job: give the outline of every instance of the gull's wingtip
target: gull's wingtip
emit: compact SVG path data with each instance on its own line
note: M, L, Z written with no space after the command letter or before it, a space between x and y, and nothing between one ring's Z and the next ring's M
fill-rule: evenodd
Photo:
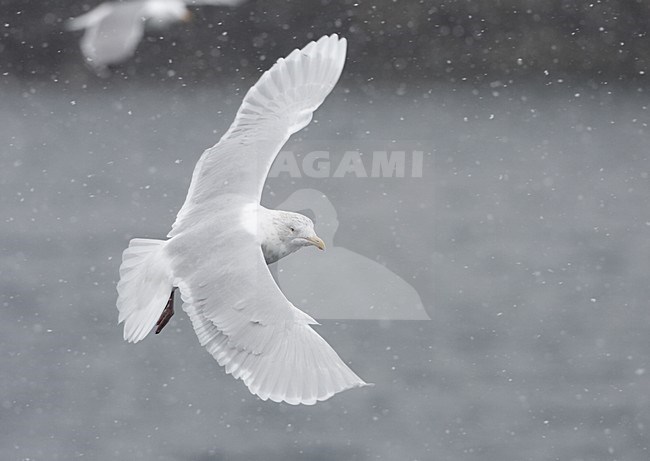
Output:
M330 35L324 35L317 39L310 42L302 48L295 48L288 56L279 58L278 62L290 59L294 53L308 54L312 52L316 49L321 50L321 49L330 47L330 50L341 47L344 55L347 47L347 41L344 37L340 37L335 33Z
M333 42L337 45L344 49L347 47L347 39L335 33L328 36L323 36L319 41L324 39L328 39Z
M332 397L337 394L348 390L364 388L365 387L373 387L376 385L373 383L367 383L359 378L359 381L352 383L337 390L327 394L323 396L318 397L313 400L308 402L304 401L297 402L296 404L300 404L311 405L320 402L328 400Z
M376 383L367 383L361 380L358 381L337 390L328 392L328 393L318 396L313 396L309 398L305 398L301 396L271 395L264 395L256 394L261 400L265 401L269 400L278 403L285 403L294 406L302 405L311 406L328 400L337 394L349 390L367 387L374 387Z
M333 34L322 36L319 40L329 39L333 40L346 41L345 37L338 37L340 36L336 33L331 33Z

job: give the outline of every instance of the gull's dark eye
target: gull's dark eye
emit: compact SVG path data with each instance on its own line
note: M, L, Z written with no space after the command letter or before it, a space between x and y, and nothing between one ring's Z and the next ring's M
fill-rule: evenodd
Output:
M291 232L295 232L295 228L292 226L291 225L290 230Z

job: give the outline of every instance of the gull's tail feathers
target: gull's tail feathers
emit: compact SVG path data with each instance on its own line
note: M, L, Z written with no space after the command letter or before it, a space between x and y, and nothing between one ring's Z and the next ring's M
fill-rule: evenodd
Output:
M323 401L344 390L371 385L365 382L348 367L326 341L307 324L296 323L270 335L271 340L261 352L246 350L231 344L230 338L201 313L200 302L194 303L192 299L184 296L183 308L189 316L200 342L225 370L235 378L243 381L250 391L261 399L287 403L293 405L313 405L319 401ZM272 327L267 325L256 325L261 329Z
M130 241L129 246L123 253L122 263L119 270L120 279L117 285L118 296L117 305L119 313L118 323L124 322L124 339L129 342L137 342L145 338L155 325L165 307L172 290L172 273L169 261L164 251L166 241L158 240L137 238Z

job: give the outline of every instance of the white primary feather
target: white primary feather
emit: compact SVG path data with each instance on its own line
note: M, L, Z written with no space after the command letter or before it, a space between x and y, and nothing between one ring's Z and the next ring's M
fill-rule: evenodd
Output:
M330 92L341 74L345 59L346 41L333 35L311 43L301 50L295 50L285 59L280 59L247 93L231 127L215 146L205 151L195 167L188 195L164 246L160 246L161 258L172 270L172 284L179 287L184 304L200 342L228 372L244 382L251 392L264 399L293 404L313 404L346 389L366 385L309 325L317 322L289 302L275 283L266 265L260 246L260 230L269 224L263 221L268 214L259 206L264 182L274 158L289 136L309 123L313 112ZM136 313L149 322L149 318L135 309L132 315L121 310L119 315L128 322ZM138 339L149 323L134 330ZM166 303L162 302L154 311L159 315Z

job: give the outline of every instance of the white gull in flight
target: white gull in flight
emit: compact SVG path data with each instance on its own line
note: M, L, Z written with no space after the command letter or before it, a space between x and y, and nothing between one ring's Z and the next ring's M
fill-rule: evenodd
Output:
M223 6L237 6L245 0L131 0L129 1L111 1L102 3L90 11L67 22L65 27L69 30L85 30L80 42L81 50L88 64L101 75L107 74L107 66L125 61L133 55L144 34L146 24L161 27L174 22L190 20L190 12L186 6L208 5Z
M331 34L278 61L247 93L233 123L217 144L203 153L194 170L187 197L166 240L133 239L123 255L118 292L119 321L124 323L124 338L131 342L141 341L157 324L157 334L173 314L174 289L178 288L199 341L228 373L243 381L250 391L262 399L293 404L314 404L344 390L366 385L311 326L317 322L286 299L272 278L267 265L304 247L312 245L324 250L324 243L315 233L312 221L301 214L264 208L260 204L264 183L272 163L280 149L291 135L305 127L338 80L345 62L346 40Z

